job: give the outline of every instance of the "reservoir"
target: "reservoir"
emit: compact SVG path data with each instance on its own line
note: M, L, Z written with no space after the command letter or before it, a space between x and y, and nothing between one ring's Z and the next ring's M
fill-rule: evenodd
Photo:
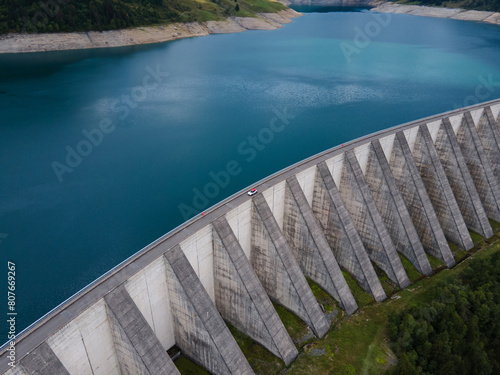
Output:
M152 241L221 200L280 169L333 146L373 132L419 118L500 97L500 27L488 24L354 10L350 11L308 13L278 30L215 35L146 46L109 49L0 56L0 260L6 276L8 260L16 264L16 299L18 332L93 280ZM6 342L7 325L0 326L0 341Z

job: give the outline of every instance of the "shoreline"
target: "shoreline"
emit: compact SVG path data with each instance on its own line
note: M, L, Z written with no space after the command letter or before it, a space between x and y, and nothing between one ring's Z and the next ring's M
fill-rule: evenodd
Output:
M280 28L303 14L290 9L274 13L258 13L256 17L232 17L222 21L209 21L201 23L178 23L165 26L151 26L120 30L60 33L25 34L13 33L0 36L0 54L10 54L57 51L119 47L160 43L180 39L214 34L243 32L249 30L272 30Z
M500 25L500 13L496 12L471 10L459 8L446 8L415 5L407 5L384 1L373 1L370 3L373 7L371 11L383 13L391 13L406 14L418 16L441 18L446 18L458 20L483 22Z
M303 14L290 8L276 13L258 13L256 17L231 17L223 21L209 21L201 23L178 23L167 25L139 27L130 29L114 30L100 32L96 31L84 32L56 33L29 34L13 33L0 36L0 54L12 54L105 48L152 44L193 37L224 33L235 33L250 30L275 30L290 22ZM469 10L458 8L445 8L414 5L407 5L384 1L375 0L367 3L373 7L370 11L385 13L392 13L470 21L482 22L500 25L500 13L496 12Z

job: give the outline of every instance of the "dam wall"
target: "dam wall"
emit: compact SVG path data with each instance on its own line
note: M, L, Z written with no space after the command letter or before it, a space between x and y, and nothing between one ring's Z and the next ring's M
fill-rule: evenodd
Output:
M0 373L9 374L71 375L180 374L166 350L176 345L186 357L215 374L254 374L226 323L259 343L286 364L292 363L298 351L273 305L282 305L303 320L317 338L325 335L330 326L308 283L309 278L332 296L348 315L359 308L343 273L349 274L377 302L388 298L376 273L384 273L394 285L404 288L410 284L403 262L405 258L422 275L431 276L430 256L450 267L456 265L448 243L455 244L466 251L473 247L469 230L488 238L493 234L489 219L500 220L500 99L394 127L338 146L289 167L255 184L259 192L252 197L241 191L168 233L116 267L50 312L16 337L15 368L10 363L9 342L0 351Z

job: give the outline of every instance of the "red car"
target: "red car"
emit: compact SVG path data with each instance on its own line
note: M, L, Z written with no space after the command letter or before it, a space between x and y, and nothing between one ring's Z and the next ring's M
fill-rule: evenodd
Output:
M257 189L254 188L250 190L250 192L249 190L247 194L250 196L251 196L257 193Z

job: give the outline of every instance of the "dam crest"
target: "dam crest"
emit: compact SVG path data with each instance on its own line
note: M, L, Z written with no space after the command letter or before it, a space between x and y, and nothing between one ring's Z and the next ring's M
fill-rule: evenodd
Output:
M282 170L254 184L259 192L251 197L242 190L160 238L114 268L34 323L16 337L16 366L9 366L9 342L0 350L0 373L11 375L37 374L42 375L75 374L135 375L180 374L166 350L176 345L186 357L214 374L254 374L252 369L229 330L226 321L289 365L299 352L272 304L279 304L303 320L318 338L325 335L331 326L309 285L309 278L336 300L345 313L352 314L359 308L342 271L347 273L378 303L388 298L376 272L384 272L397 287L404 288L411 284L401 260L406 258L421 275L432 276L429 255L450 268L456 265L449 242L466 251L474 247L469 230L487 238L494 234L489 220L500 221L500 99L433 116L384 130L335 147Z

